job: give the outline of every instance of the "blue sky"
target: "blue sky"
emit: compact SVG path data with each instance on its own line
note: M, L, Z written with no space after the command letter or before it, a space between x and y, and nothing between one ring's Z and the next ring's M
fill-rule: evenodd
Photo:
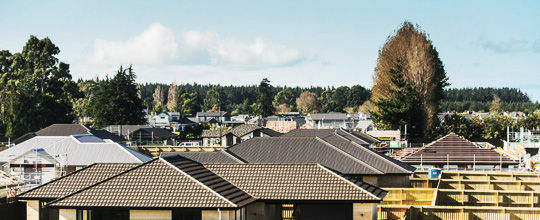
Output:
M371 87L378 50L405 19L418 24L429 34L440 55L453 87L517 87L528 93L534 101L540 98L540 1L289 1L145 1L137 3L130 1L0 1L0 19L1 23L0 48L16 52L20 51L30 35L49 37L61 50L59 58L70 65L74 78L91 78L111 74L121 65L133 64L139 82L187 83L258 84L262 78L268 78L273 85L304 86L318 85L323 86L360 85Z

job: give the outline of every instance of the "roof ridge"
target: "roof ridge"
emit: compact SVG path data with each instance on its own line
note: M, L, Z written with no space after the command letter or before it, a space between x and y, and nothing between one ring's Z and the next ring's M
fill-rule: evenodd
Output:
M355 157L344 151L333 145L318 137L315 137L315 139L329 146L340 153L360 163L365 165L372 170L381 174L383 174L385 173L372 166Z
M388 162L393 166L397 167L397 168L407 172L412 172L396 164L392 161L388 160L388 158L386 158L379 154L369 149L367 149L359 144L353 141L349 141L354 145L359 145L357 146L363 150L363 151L367 151L367 152L380 158ZM336 134L339 135L341 134Z
M179 172L198 184L209 191L228 203L232 205L233 207L237 207L239 206L226 198L222 195L200 181L194 177L188 174L184 171L176 166L172 164L166 160L160 157L156 159L158 159L177 170ZM234 184L235 187L254 198L252 195L242 190L235 185ZM223 179L224 178L220 176L209 170L208 171L213 173L214 175L218 176ZM233 184L228 181L226 182L228 182L233 185ZM201 164L203 167L205 166Z
M157 158L148 161L139 165L135 166L117 174L98 182L92 185L86 187L70 194L52 201L49 202L45 205L47 206L65 199L81 192L91 188L100 184L101 184L126 173L139 168L148 164L156 160Z
M227 150L227 148L224 149L220 151L222 152L227 156L241 163L242 164L247 164L248 162L244 160L239 156Z
M346 179L334 172L323 166L319 164L317 164L320 168L326 171L332 175L333 175L344 181L357 188L374 197L380 200L382 200L383 199L377 196L376 196L370 192L354 183Z

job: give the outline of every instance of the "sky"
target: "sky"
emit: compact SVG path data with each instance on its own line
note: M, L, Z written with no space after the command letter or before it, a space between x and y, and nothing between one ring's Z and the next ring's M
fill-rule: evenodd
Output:
M40 38L49 37L60 49L59 60L69 64L74 79L89 79L111 75L122 65L132 65L137 75L137 82L184 83L248 85L258 84L263 78L268 78L274 86L345 86L360 85L370 88L379 50L386 40L406 20L419 25L430 37L444 65L452 88L473 87L514 87L525 91L534 102L540 100L540 12L540 1L332 1L258 1L254 0L238 1L109 1L39 1L35 0L15 1L0 1L0 50L8 50L13 53L20 52L31 34Z

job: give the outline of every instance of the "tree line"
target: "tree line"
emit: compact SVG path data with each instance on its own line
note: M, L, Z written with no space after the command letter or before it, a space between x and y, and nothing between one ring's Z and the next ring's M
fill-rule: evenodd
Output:
M264 79L258 85L245 85L241 86L188 83L177 84L147 83L137 84L135 70L131 67L120 67L114 76L103 79L84 80L80 79L75 82L72 78L68 64L62 62L56 57L61 50L47 38L39 39L32 35L20 52L12 53L6 50L0 51L0 136L16 137L28 132L35 131L55 123L72 123L75 116L90 116L95 118L93 126L98 128L111 124L136 124L145 123L143 109L156 112L167 111L181 112L183 116L193 115L199 111L228 111L234 114L269 115L297 111L303 114L319 112L371 112L377 124L384 129L397 129L408 123L410 130L420 137L428 133L427 127L437 126L435 114L442 111L456 111L460 112L468 110L481 111L525 111L528 115L540 108L539 102L532 103L527 95L518 89L508 88L482 88L444 89L448 84L442 64L438 58L438 54L425 34L409 23L403 23L403 31L399 31L380 49L373 91L358 84L354 86L326 87L317 86L302 87L272 86L270 80ZM425 51L420 54L406 51L412 44ZM417 61L419 59L435 61L432 65ZM420 122L415 129L410 122ZM410 73L423 73L421 77ZM403 43L411 40L416 44ZM396 44L398 49L392 49Z

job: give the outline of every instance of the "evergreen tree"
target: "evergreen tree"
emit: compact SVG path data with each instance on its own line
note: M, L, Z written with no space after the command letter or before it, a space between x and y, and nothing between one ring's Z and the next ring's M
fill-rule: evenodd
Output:
M371 113L372 118L376 122L378 129L389 130L396 130L402 128L406 125L408 126L408 130L411 137L419 137L422 131L419 125L413 122L419 121L421 116L420 109L420 104L415 94L416 90L415 87L406 81L403 76L403 67L399 60L397 60L393 68L389 70L390 76L389 75L390 80L388 85L390 88L388 91L388 96L371 101L375 108Z
M269 83L271 82L266 78L264 78L259 85L258 89L257 90L258 95L257 102L257 114L261 115L265 117L269 116L273 114L275 109L272 103L273 97L273 88Z
M129 68L125 69L121 66L114 77L110 79L108 78L103 82L92 100L91 108L91 112L94 119L94 126L99 128L111 125L131 125L146 124L145 115L143 111L143 103L137 94L138 92L135 80L136 76L131 66Z

